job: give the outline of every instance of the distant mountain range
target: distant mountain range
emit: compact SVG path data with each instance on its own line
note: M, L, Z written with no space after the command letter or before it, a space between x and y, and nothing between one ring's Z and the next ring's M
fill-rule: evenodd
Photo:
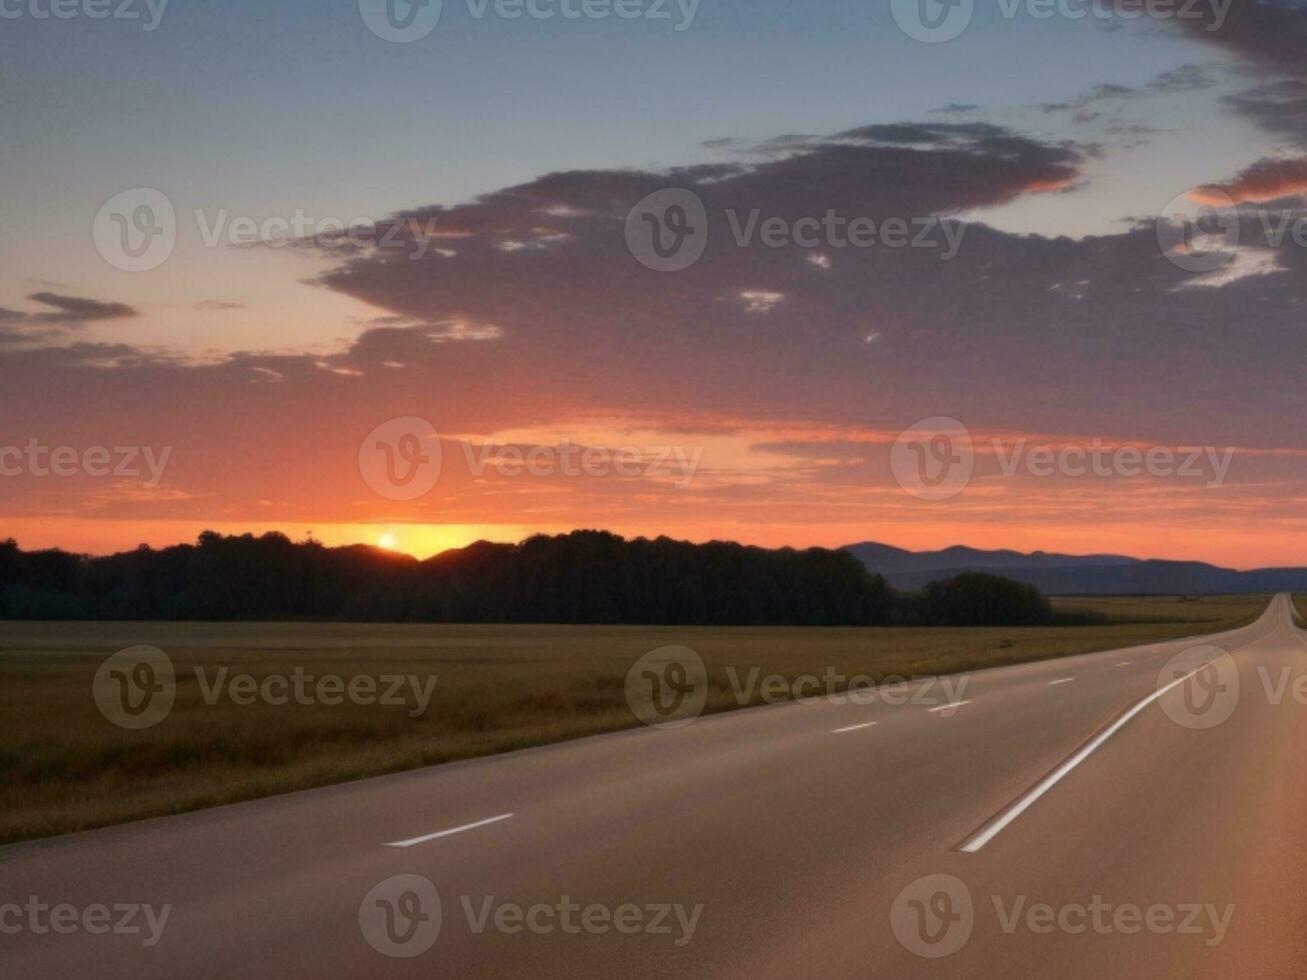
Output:
M1307 592L1307 568L1277 568L1239 571L1200 562L1137 559L1118 555L1078 556L1040 552L1024 553L1008 550L989 551L957 546L938 551L914 552L875 542L866 542L845 547L872 571L883 575L894 588L913 591L934 580L950 577L964 571L987 572L1034 585L1049 595L1149 595Z

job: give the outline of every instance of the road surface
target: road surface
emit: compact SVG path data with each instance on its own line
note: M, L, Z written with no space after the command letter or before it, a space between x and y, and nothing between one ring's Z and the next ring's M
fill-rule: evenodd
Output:
M1255 624L1218 636L977 672L952 692L915 685L889 703L813 701L712 716L675 730L649 728L0 849L0 973L7 977L794 977L1299 977L1307 973L1307 680L1307 646L1286 596L1278 596ZM43 906L61 906L59 933Z

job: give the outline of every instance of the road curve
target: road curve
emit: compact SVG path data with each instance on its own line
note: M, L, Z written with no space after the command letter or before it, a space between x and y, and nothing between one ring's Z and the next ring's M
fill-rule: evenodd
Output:
M1307 645L1287 596L1277 596L1255 624L1215 636L977 672L951 688L914 686L894 703L809 702L716 715L675 730L642 729L0 849L0 972L13 977L694 977L1169 977L1298 977L1307 971L1307 789L1307 679ZM154 920L120 921L133 903L150 906ZM71 906L57 931L42 906ZM111 909L107 919L85 916L100 904Z

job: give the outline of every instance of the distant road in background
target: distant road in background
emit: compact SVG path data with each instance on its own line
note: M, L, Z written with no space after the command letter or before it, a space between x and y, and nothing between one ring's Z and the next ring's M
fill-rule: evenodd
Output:
M1 849L2 902L168 904L171 911L155 945L138 935L4 934L4 973L17 977L682 977L1163 977L1298 977L1307 961L1307 782L1301 778L1307 719L1303 703L1307 645L1282 594L1254 624L1218 636L976 672L949 702L939 686L897 703L819 700L710 716L676 729L648 728ZM0 924L26 913L0 909Z

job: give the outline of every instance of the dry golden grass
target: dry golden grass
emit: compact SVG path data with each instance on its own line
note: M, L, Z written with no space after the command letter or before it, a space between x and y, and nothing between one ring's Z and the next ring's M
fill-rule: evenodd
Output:
M356 625L346 624L0 623L0 842L46 836L631 727L637 723L624 700L625 675L636 659L653 648L677 643L697 650L709 666L709 712L738 707L727 669L795 678L833 668L846 676L895 677L945 674L1217 631L1256 616L1266 600L1242 596L1189 602L1178 600L1064 600L1058 608L1104 612L1119 621L1100 626L1003 629L870 628L691 628ZM435 694L425 715L414 718L407 706L234 704L229 697L206 705L193 669L203 668L209 678L221 666L260 678L301 669L318 676L437 675ZM146 731L123 731L101 716L91 696L94 672L107 655L134 644L151 644L167 651L177 670L177 701L168 719Z

